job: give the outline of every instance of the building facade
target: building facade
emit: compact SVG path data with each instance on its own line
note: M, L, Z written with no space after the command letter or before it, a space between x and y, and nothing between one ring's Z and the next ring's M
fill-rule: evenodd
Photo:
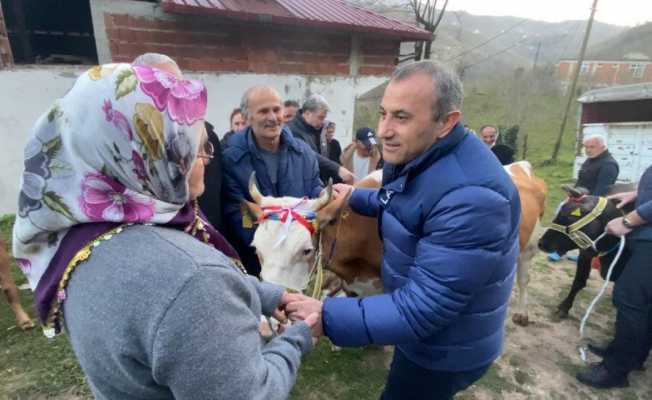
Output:
M587 88L595 88L652 81L652 60L645 58L638 59L614 60L586 60L582 62L579 77L580 84ZM578 64L576 60L565 59L558 62L558 76L563 88L568 87L572 80Z

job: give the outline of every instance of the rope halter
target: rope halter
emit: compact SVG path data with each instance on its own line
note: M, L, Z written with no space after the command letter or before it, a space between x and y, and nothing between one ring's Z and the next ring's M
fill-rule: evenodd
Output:
M564 225L553 223L550 224L549 229L559 232L566 236L578 246L582 251L590 248L596 249L596 242L600 240L603 236L602 235L594 241L587 235L581 229L595 220L604 212L608 201L605 197L599 197L596 206L587 214L575 222L569 225Z

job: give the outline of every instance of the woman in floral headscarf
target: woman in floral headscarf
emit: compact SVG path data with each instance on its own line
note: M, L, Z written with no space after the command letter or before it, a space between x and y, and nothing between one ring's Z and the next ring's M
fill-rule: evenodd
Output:
M202 84L156 68L139 65L115 64L96 67L79 77L73 88L37 121L25 151L25 170L22 178L17 221L14 230L14 253L34 292L35 303L47 337L57 334L65 327L95 396L102 399L186 398L191 399L281 399L287 397L300 362L300 356L312 347L311 328L318 321L315 315L265 344L258 333L259 314L278 314L278 308L289 298L279 287L261 283L239 271L237 255L217 231L204 221L194 200L203 190L204 163L211 159L203 123L208 93Z

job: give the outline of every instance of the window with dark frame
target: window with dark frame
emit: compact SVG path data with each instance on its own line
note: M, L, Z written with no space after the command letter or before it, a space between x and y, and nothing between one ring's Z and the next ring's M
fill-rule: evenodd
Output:
M97 64L97 55L90 6L90 0L1 0L2 9L4 14L6 28L15 64Z

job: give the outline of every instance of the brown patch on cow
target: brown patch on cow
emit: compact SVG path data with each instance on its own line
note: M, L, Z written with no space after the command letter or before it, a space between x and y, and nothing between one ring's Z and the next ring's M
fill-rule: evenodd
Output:
M321 235L323 258L326 268L336 274L346 282L350 284L356 279L364 281L379 278L382 255L382 245L377 230L377 219L355 214L347 204L349 195L334 199L317 213L317 217L321 231ZM369 176L358 183L354 187L369 188L379 188L381 183Z
M547 188L544 181L535 175L528 163L520 162L506 166L518 191L521 205L521 219L519 229L519 237L520 253L518 261L517 284L519 291L518 307L512 318L513 322L520 326L527 326L529 322L527 307L527 286L529 282L529 270L531 261L537 250L532 242L535 229L545 209L545 199Z
M18 290L11 274L9 258L4 241L0 240L0 285L9 305L13 312L18 326L23 330L32 329L35 325L34 323L30 318L21 305Z

